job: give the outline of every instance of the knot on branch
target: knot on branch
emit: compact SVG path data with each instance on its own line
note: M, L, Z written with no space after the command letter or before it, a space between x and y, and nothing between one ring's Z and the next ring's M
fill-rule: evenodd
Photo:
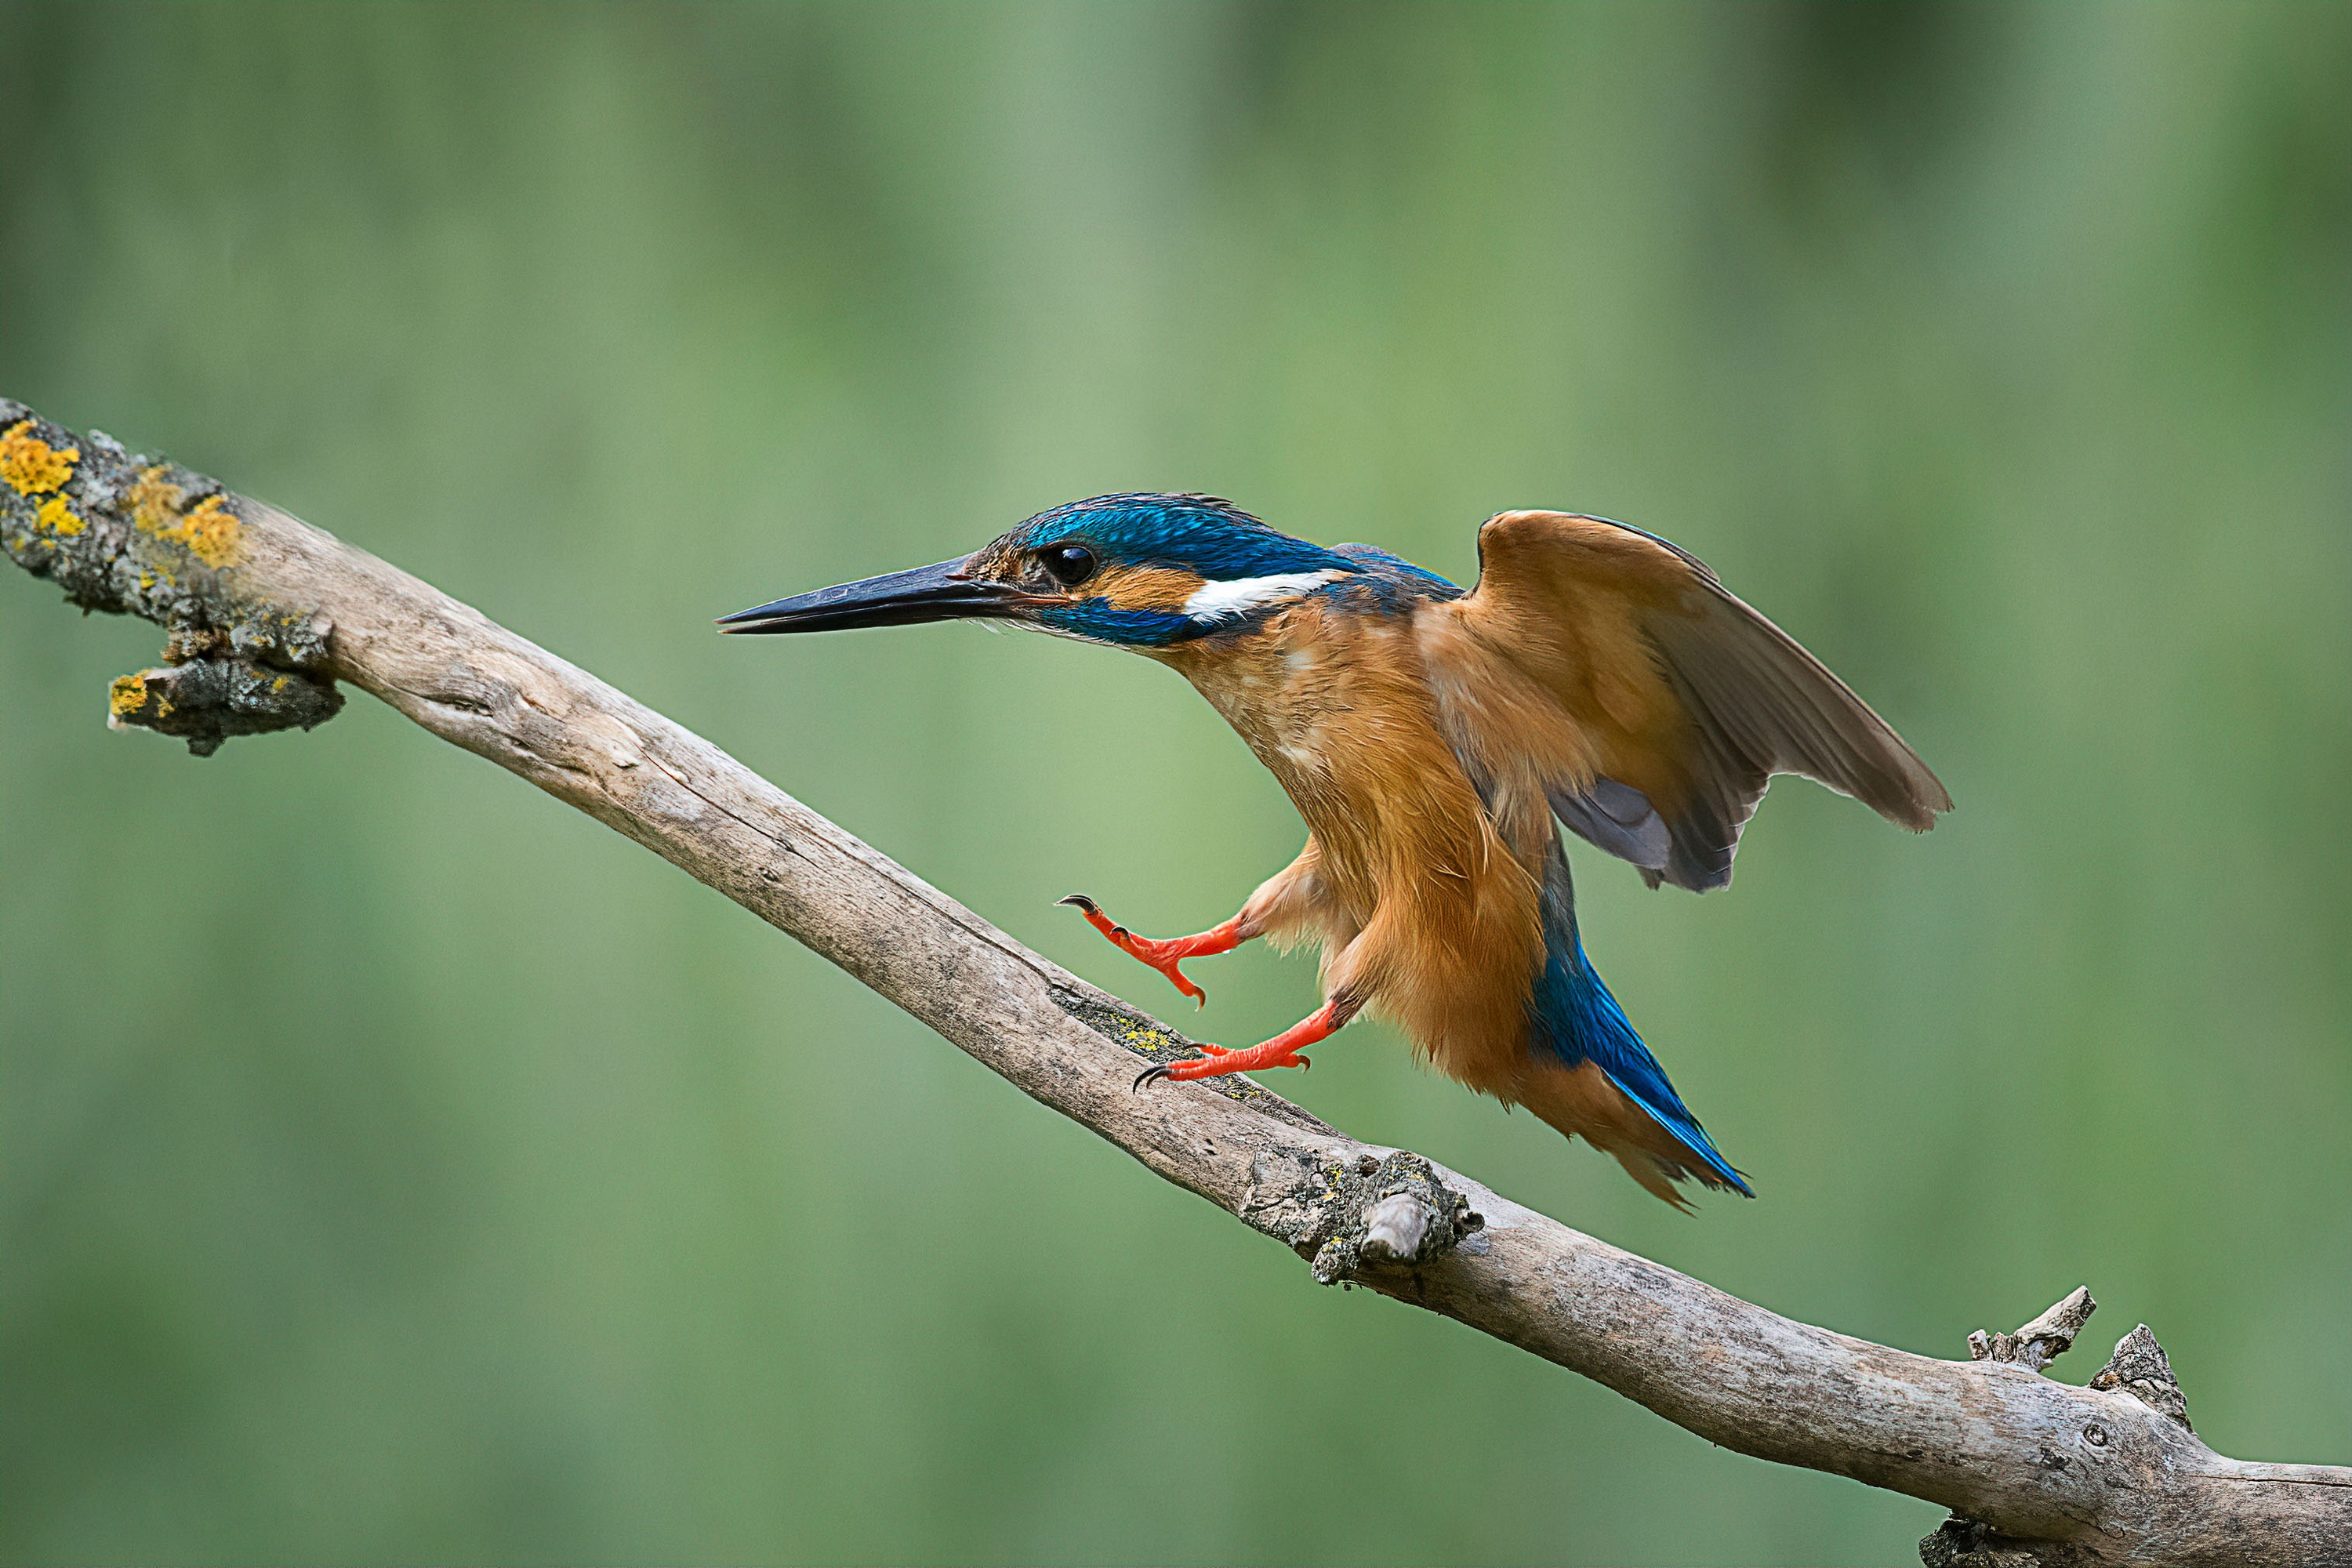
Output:
M1981 1329L1969 1333L1968 1343L1971 1360L2020 1364L2037 1373L2070 1347L2097 1306L2085 1286L2076 1289L2012 1333L1989 1333Z
M2168 1358L2147 1325L2139 1324L2119 1341L2108 1363L2092 1379L2088 1386L2101 1390L2123 1389L2151 1408L2193 1431L2187 1411L2185 1395L2169 1365Z
M246 503L201 474L131 453L100 432L80 437L40 419L21 404L0 398L0 545L21 567L58 583L68 600L88 611L136 615L173 628L163 667L117 679L110 697L110 723L152 729L185 739L197 755L210 754L227 737L318 724L339 710L342 701L327 677L329 624L317 616L249 602L236 590L236 568L247 553Z
M1465 1196L1440 1182L1433 1166L1420 1156L1402 1152L1381 1158L1369 1152L1323 1173L1329 1184L1312 1231L1298 1243L1300 1252L1310 1255L1315 1279L1327 1285L1349 1279L1369 1266L1416 1266L1430 1261L1485 1225Z

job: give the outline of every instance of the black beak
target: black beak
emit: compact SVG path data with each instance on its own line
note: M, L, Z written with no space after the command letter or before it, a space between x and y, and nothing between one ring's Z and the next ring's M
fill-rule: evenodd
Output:
M778 634L918 624L955 618L1016 618L1026 609L1063 602L1030 594L1011 584L961 575L968 559L959 559L825 588L767 604L720 618L716 624L723 633Z

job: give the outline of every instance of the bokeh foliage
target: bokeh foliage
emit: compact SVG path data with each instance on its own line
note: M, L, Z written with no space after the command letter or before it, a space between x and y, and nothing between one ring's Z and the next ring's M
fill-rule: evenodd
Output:
M1293 812L1207 708L1143 660L957 626L748 645L710 637L709 617L776 594L959 552L1045 505L1108 489L1206 489L1318 540L1370 539L1467 577L1475 522L1506 505L1621 515L1689 545L1855 682L1938 766L1961 810L1921 841L1799 782L1774 789L1726 897L1647 894L1622 866L1578 856L1594 956L1760 1198L1678 1218L1588 1152L1417 1071L1385 1031L1354 1030L1283 1088L1359 1135L1416 1146L1565 1219L1799 1317L1937 1354L2092 1283L2099 1342L2153 1322L2210 1441L2243 1458L2352 1459L2352 954L2346 778L2352 763L2348 11L2334 5L1316 6L1219 5L631 7L0 5L0 389L202 468L390 557L680 719L1052 956L1164 1012L1179 999L1051 902L1076 887L1150 931L1209 924L1297 847ZM1447 1322L1307 1284L1297 1262L1024 1100L849 981L625 841L363 700L316 735L237 742L210 762L100 727L106 679L152 659L152 627L72 618L45 584L1 579L0 1551L8 1561L1895 1562L1937 1516L1925 1505L1717 1452L1612 1395ZM1313 1005L1311 966L1254 952L1204 965L1212 1038L1256 1039Z

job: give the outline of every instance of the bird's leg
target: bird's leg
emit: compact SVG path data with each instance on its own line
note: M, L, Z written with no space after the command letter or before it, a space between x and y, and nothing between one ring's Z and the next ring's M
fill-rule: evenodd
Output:
M1208 1058L1152 1066L1139 1076L1134 1086L1137 1089L1161 1079L1184 1081L1272 1068L1309 1068L1310 1059L1297 1054L1298 1049L1327 1038L1351 1020L1361 1004L1348 998L1335 997L1315 1013L1277 1036L1255 1047L1236 1050L1203 1044Z
M1197 1006L1205 1005L1206 993L1181 972L1178 964L1182 959L1228 953L1257 932L1244 931L1242 916L1238 915L1204 932L1181 938L1160 940L1139 937L1110 920L1088 896L1075 893L1058 901L1079 908L1086 919L1113 944L1168 977L1182 994L1195 1000Z

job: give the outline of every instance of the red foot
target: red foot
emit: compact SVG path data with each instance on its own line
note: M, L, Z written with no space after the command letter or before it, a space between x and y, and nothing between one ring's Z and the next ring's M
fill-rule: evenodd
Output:
M1328 1002L1316 1013L1271 1039L1247 1049L1233 1050L1212 1045L1202 1045L1208 1057L1151 1067L1139 1076L1134 1086L1138 1090L1155 1080L1184 1081L1272 1068L1310 1068L1310 1059L1297 1054L1298 1048L1326 1039L1347 1023L1354 1009L1342 1010L1339 1002Z
M1195 1000L1196 1007L1205 1005L1206 993L1182 973L1178 966L1181 959L1221 954L1234 950L1244 939L1240 932L1238 916L1205 932L1183 938L1160 940L1139 937L1110 921L1089 897L1074 893L1059 902L1079 908L1087 920L1117 947L1165 975L1181 993Z

